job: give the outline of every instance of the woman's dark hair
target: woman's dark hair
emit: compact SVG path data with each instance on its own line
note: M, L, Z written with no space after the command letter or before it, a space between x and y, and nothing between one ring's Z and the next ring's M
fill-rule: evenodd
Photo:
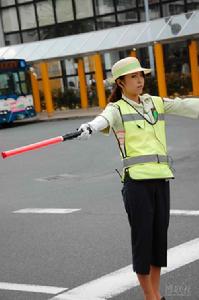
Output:
M122 90L121 88L117 83L116 81L113 87L112 91L109 97L108 98L108 102L115 102L121 99L122 95ZM121 76L117 79L123 80L124 78L124 76Z
M109 97L108 98L108 102L116 102L122 98L122 90L121 88L117 83L116 81L115 84L113 87L113 89ZM121 76L116 80L121 79L119 80L124 80L125 75ZM145 75L143 71L142 70L142 74L145 79Z

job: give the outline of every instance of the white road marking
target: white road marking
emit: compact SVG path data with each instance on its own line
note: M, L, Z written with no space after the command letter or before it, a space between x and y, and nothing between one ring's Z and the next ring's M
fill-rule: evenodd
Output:
M4 282L0 282L0 290L10 290L26 292L38 293L51 294L55 295L57 294L65 291L69 289L67 288L50 286L40 286L36 285L20 284Z
M22 213L43 214L64 214L71 213L82 210L80 209L74 209L52 208L26 208L24 209L17 210L12 212L15 213ZM176 215L193 216L198 216L199 214L199 210L177 210L173 209L175 210L170 210L170 214L172 215Z
M31 214L66 214L71 213L82 210L80 209L67 209L57 208L59 209L55 208L24 208L26 209L22 209L18 210L12 212L14 213Z
M199 214L199 210L170 210L170 214L172 215L176 215L191 216L198 216Z
M53 300L102 300L109 299L130 289L139 285L136 274L132 269L132 265L129 265L116 271L84 284L80 286L56 296L50 299ZM189 241L169 249L168 252L168 263L166 268L162 268L162 274L170 272L183 266L193 262L199 259L199 238Z

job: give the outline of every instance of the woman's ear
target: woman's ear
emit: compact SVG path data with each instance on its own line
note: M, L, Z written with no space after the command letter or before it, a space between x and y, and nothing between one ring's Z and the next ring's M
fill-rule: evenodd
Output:
M117 84L120 88L124 88L124 82L123 84L122 80L118 79L116 82Z

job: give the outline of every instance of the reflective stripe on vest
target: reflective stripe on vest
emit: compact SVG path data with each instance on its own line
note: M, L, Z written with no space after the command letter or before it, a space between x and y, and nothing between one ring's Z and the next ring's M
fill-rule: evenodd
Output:
M122 160L123 162L123 167L125 168L135 164L138 164L152 162L158 162L156 163L167 162L167 163L169 162L169 158L167 154L167 156L155 154L153 155L142 155L142 156L126 158Z
M123 114L122 117L124 122L133 121L143 120L143 117L137 113L133 114ZM160 113L158 115L158 120L163 120L165 119L164 114Z

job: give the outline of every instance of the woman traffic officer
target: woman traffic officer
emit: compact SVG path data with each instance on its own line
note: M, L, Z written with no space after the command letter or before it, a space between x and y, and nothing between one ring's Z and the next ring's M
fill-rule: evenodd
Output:
M161 267L167 267L167 235L169 224L170 200L170 193L169 180L174 177L170 159L167 152L164 114L174 114L194 118L198 118L199 114L199 100L190 98L182 99L178 98L174 99L163 98L142 93L144 87L145 75L151 72L151 69L142 68L138 59L134 57L127 57L115 63L112 68L112 75L115 82L115 87L109 98L109 102L103 112L90 122L81 125L79 130L83 130L79 139L89 138L93 132L101 131L108 135L112 129L119 146L123 167L122 181L123 185L122 192L124 204L131 230L132 255L133 271L136 272L140 285L143 291L145 300L162 300L166 298L160 296L160 281Z

